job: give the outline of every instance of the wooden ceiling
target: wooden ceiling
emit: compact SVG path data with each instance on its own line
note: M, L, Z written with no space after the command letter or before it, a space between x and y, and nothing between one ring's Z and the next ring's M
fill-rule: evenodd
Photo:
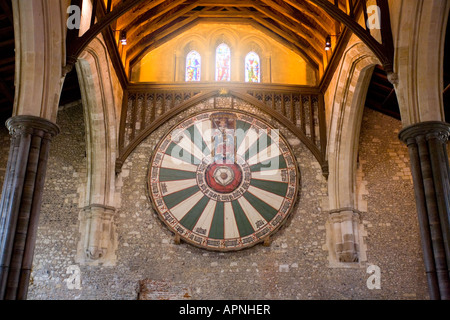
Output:
M380 65L375 67L369 87L366 99L366 103L365 106L372 109L399 120L401 120L400 112L397 98L395 90L393 85L389 81L386 73Z
M322 10L309 1L255 0L159 0L155 1L144 1L118 19L113 29L126 31L128 44L120 48L127 72L147 53L200 22L229 22L250 24L282 43L300 55L316 69L323 68L323 64L325 52L324 44L328 35L335 35L341 31L341 24L337 22ZM339 0L335 2L345 11L347 0ZM113 0L112 7L119 2L119 0ZM117 44L119 34L117 33Z

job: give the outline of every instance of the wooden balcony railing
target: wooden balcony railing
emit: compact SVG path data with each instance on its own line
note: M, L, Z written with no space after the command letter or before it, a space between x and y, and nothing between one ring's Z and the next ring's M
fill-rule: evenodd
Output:
M324 176L328 175L328 168L325 156L326 144L326 134L325 113L322 93L315 87L263 84L231 83L184 83L180 84L148 84L130 85L124 94L119 140L119 155L116 168L119 173L124 162L134 149L155 130L178 114L207 100L209 109L223 108L224 106L217 103L220 99L228 98L227 109L239 109L238 99L256 107L275 119L299 138L313 154L322 167Z

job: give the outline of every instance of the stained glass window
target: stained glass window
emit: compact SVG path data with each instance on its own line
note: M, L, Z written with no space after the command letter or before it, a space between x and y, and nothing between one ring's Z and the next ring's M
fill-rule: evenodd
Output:
M245 61L245 81L248 82L260 82L261 78L260 59L258 55L255 52L251 52L246 56Z
M199 53L195 51L191 51L187 56L186 69L186 81L200 81L201 77L201 57Z
M223 43L217 47L216 54L216 81L230 81L231 79L231 51L229 47L224 43Z

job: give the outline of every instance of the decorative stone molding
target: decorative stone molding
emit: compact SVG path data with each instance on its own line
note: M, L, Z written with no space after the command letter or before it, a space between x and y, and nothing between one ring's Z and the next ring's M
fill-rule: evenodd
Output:
M406 128L401 131L399 135L400 140L409 145L416 143L420 139L425 138L427 141L434 138L438 139L442 143L446 143L450 136L450 125L446 123L437 121L432 121L428 122L424 122L413 125Z
M31 115L44 118L56 123L59 99L64 79L65 54L66 32L67 28L66 23L67 0L41 0L29 1L11 0L13 10L15 42L15 63L16 67L15 82L17 87L14 108L14 115Z
M361 262L360 255L361 242L359 229L360 223L360 212L351 208L343 208L329 211L329 217L327 223L327 231L328 245L330 252L330 262L336 266L340 263L357 263Z
M399 80L395 87L401 113L403 126L426 121L444 120L442 93L442 64L444 60L445 33L450 7L450 1L434 0L425 1L401 1L401 9L402 15L398 22L394 37L394 45L396 49L395 62L395 71L398 75Z
M116 201L118 201L115 196L116 172L115 162L116 156L116 110L115 106L122 94L115 85L115 75L110 68L110 59L103 39L100 35L92 41L81 54L78 61L75 65L79 80L83 107L85 111L87 170L87 182L84 190L83 207L79 215L81 236L78 246L77 260L80 264L95 265L101 264L106 265L114 265L116 260L115 252L117 245L114 220Z
M399 82L399 78L397 73L393 72L391 72L387 74L388 80L389 82L395 86L397 86Z
M44 138L51 140L60 133L59 127L55 124L45 119L33 116L22 115L10 118L6 123L6 127L7 127L12 137L16 138L25 134L38 135Z
M80 216L80 226L81 240L79 244L78 257L77 259L79 263L90 264L100 264L109 265L114 264L116 259L115 252L117 245L117 240L116 227L114 222L115 208L105 206L96 204L92 204L82 209Z

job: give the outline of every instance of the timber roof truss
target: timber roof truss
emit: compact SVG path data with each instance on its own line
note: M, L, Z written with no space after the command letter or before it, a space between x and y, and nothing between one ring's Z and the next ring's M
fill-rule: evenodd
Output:
M387 0L377 0L377 5L381 9L382 43L378 42L371 34L371 30L357 22L363 14L367 21L367 0L191 0L93 0L93 9L90 28L80 37L76 31L69 31L67 39L68 51L67 61L69 65L74 63L87 44L101 32L105 38L116 70L123 85L127 84L131 70L146 54L200 22L230 22L251 24L301 56L325 78L328 65L324 66L326 52L325 43L328 36L336 36L338 45L342 39L348 39L345 34L354 33L365 42L380 60L388 73L392 71L393 52L392 33L390 28L389 11ZM118 31L126 31L128 45L120 47ZM72 0L72 4L82 6L82 0Z

